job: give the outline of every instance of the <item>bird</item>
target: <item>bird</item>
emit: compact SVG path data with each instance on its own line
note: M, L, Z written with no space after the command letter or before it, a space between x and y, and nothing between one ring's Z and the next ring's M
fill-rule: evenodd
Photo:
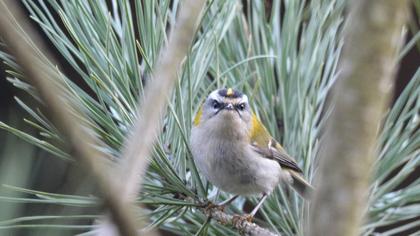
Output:
M223 207L235 200L239 196L252 196L261 195L260 199L247 218L250 222L265 200L279 184L289 185L305 199L309 199L313 189L310 183L304 178L302 170L296 162L276 140L270 134L267 129L251 109L247 95L238 90L231 88L223 88L212 91L198 110L193 120L190 139L190 146L193 159L200 172L210 182L219 189L225 192L233 194L233 197L217 205Z

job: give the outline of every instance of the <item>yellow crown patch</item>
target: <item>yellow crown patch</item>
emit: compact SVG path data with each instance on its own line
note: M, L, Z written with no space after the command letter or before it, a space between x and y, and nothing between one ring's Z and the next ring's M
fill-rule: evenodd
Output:
M226 94L229 98L230 97L234 95L234 90L232 88L228 88Z

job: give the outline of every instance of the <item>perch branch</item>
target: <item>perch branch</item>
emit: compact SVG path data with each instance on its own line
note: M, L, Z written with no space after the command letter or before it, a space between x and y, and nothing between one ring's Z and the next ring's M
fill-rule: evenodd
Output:
M358 235L367 205L368 188L375 154L376 139L393 84L393 78L395 74L397 54L401 41L402 31L406 18L409 14L407 10L408 0L396 0L371 1L359 0L349 2L349 13L344 30L345 35L340 77L336 86L333 90L333 102L335 102L335 108L330 120L330 126L327 130L318 179L319 186L317 188L311 210L312 214L310 233L315 236L350 235Z
M278 234L274 233L267 229L261 227L254 223L248 222L247 220L243 219L235 219L235 216L226 213L216 208L209 208L211 209L202 208L203 213L208 217L210 217L222 224L226 224L231 225L242 234L248 236L281 236Z

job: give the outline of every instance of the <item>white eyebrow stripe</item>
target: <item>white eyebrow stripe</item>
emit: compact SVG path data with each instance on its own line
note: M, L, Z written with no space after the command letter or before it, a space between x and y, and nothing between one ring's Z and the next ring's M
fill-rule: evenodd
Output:
M209 98L214 99L218 101L222 99L220 95L218 93L219 90L214 90L216 91L211 92L209 96Z
M244 103L248 103L249 102L248 99L247 95L243 94L242 96L242 100Z
M230 98L226 98L221 96L220 97L219 90L215 90L211 92L208 97L209 99L213 99L220 102L225 102L225 101ZM242 93L241 97L233 99L231 100L235 100L239 102L239 101L245 103L249 103L247 95L243 94Z
M220 96L219 91L219 89L215 90L209 94L208 99L213 99L219 102L221 102L225 103L225 102L234 100L236 102L242 102L247 104L249 103L248 98L248 96L246 94L242 93L241 97L233 99L227 98Z

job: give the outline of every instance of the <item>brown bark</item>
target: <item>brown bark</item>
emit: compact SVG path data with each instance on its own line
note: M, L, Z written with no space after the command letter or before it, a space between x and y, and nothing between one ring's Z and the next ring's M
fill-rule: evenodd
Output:
M396 63L397 53L401 42L402 29L408 14L407 8L408 0L359 0L357 1L349 1L349 15L344 30L344 44L339 81L333 90L333 100L335 108L330 121L330 126L327 130L317 183L317 189L311 210L312 214L310 231L310 235L328 236L345 235L358 235L359 231L367 206L367 197L372 167L376 155L375 147L378 130L390 97L391 89L393 85L393 78L397 68Z

